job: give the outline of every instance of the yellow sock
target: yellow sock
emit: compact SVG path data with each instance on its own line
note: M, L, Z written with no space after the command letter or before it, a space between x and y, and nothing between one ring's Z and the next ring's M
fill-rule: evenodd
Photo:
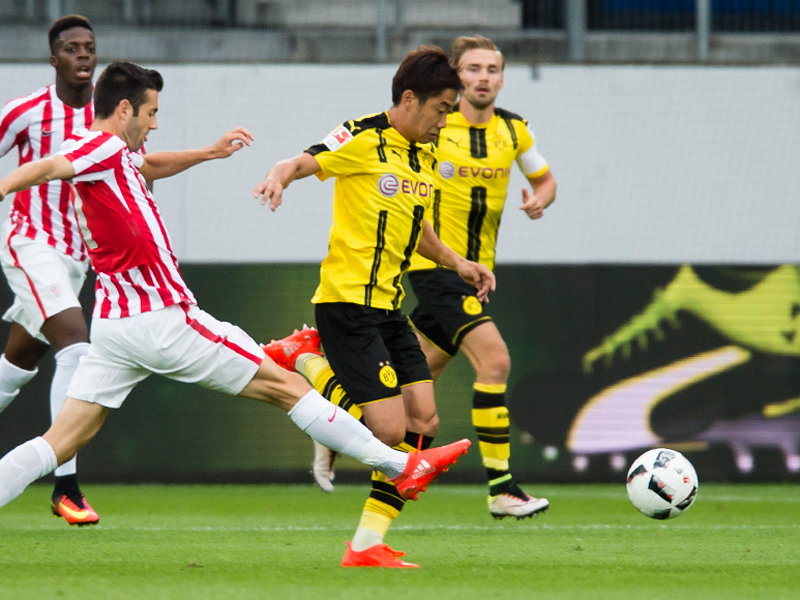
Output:
M296 368L312 385L317 391L327 399L352 415L355 419L361 419L362 415L361 409L355 404L339 383L333 371L325 357L309 354L303 354L296 360Z
M492 488L498 488L512 479L509 473L510 443L510 427L508 411L504 404L505 385L499 384L492 385L476 383L473 387L474 391L472 417L472 421L479 439L479 447L490 484L490 493L500 493Z
M369 547L383 543L384 538L393 520L397 518L405 505L405 500L399 494L395 486L389 482L384 474L373 470L372 477L372 488L369 498L366 500L358 526L351 542L351 547L356 551L362 551ZM420 435L408 431L405 441L394 448L407 452L415 450L420 443ZM421 449L429 448L433 438L422 436Z

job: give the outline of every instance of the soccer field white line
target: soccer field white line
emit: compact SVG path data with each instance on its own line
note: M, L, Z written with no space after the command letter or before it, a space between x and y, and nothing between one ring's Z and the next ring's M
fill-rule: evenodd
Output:
M615 485L601 484L594 486L590 485L584 488L570 489L561 487L555 488L547 484L536 484L522 483L521 485L531 494L540 497L547 497L553 504L560 498L580 498L628 500L624 484ZM800 485L775 486L782 491L790 490L795 496L786 497L764 496L763 490L759 490L763 495L736 495L718 492L712 483L705 486L700 484L698 497L706 501L729 502L764 503L777 503L800 504ZM430 493L441 495L469 497L482 497L485 493L483 487L456 484L440 486ZM360 490L364 487L359 484L341 484L336 487L343 491L347 491L356 489ZM301 489L308 486L304 484L290 484L284 487L293 487Z
M460 531L507 531L522 530L557 531L628 530L651 530L655 528L667 530L739 531L786 530L800 529L800 524L760 525L727 525L723 524L715 525L702 524L692 525L667 524L663 523L644 525L605 524L573 524L553 525L517 524L509 526L499 525L407 525L393 527L393 531L426 531L437 530ZM353 526L271 526L235 527L221 526L153 527L114 525L96 525L91 530L158 532L196 532L200 533L215 532L225 533L250 532L280 533L285 532L322 532L351 531ZM8 527L8 529L32 531L52 530L53 527L41 526L37 527L27 525L23 527Z
M574 490L556 489L543 485L539 486L527 485L529 493L550 499L552 503L559 498L583 498L628 500L624 485L618 486L620 490L610 489L580 489ZM780 497L757 495L745 495L719 494L712 488L701 486L697 495L705 501L734 502L781 503L800 504L800 486L792 486L792 490L796 495L792 497ZM461 496L476 496L475 490L463 487L451 486L443 486L434 493Z

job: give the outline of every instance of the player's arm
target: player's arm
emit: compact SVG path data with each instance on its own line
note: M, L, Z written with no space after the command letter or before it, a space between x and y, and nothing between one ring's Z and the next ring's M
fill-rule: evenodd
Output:
M488 293L495 290L496 282L494 274L486 267L479 263L466 260L440 241L429 222L425 222L417 252L426 258L444 267L457 272L462 279L476 287L478 300L482 302L488 302Z
M538 152L537 141L531 129L522 126L519 121L514 121L520 141L520 154L515 158L520 169L527 179L533 189L533 193L527 188L522 189L522 204L519 209L524 211L530 219L538 219L542 217L545 209L554 202L556 195L556 181L545 158Z
M224 134L215 144L203 148L178 151L163 151L145 155L143 164L140 171L148 182L172 176L200 163L210 160L229 157L245 145L250 146L250 142L254 140L252 135L246 128L238 127Z
M541 175L527 177L530 184L534 191L532 194L527 188L523 188L522 193L522 204L519 209L526 212L527 216L531 219L537 219L542 217L544 210L554 202L556 197L557 183L552 173L549 169Z
M10 173L0 181L0 202L10 193L22 191L34 186L58 179L66 180L72 178L75 173L72 163L63 155L54 155L23 165Z
M270 168L264 180L258 183L253 190L254 198L259 199L262 206L266 204L274 212L282 202L282 192L293 181L318 173L322 168L316 158L307 152L303 152L295 157L278 162Z

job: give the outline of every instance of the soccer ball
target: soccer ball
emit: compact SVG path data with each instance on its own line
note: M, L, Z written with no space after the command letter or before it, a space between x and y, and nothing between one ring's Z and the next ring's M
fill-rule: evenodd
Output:
M657 448L646 452L634 461L627 474L627 491L629 499L640 512L649 517L662 520L677 517L690 508L696 498L698 487L698 479L695 470L689 461L679 452L664 448Z

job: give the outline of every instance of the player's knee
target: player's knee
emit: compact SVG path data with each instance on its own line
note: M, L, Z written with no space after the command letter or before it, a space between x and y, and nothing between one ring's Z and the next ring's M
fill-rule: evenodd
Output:
M372 428L372 430L375 437L388 446L393 447L397 446L404 441L406 432L404 422L402 425L388 423Z
M41 332L49 342L55 352L76 344L89 342L89 334L87 325L80 308L70 308L54 315L46 320L41 328Z
M495 383L504 383L507 381L511 366L510 356L505 348L499 348L488 351L481 361L478 370L478 374L482 380L491 381Z
M241 396L269 403L288 411L304 396L312 389L306 379L300 375L282 368L269 359L265 359L252 379L238 395Z
M435 437L438 432L440 424L438 413L436 413L427 419L420 431L422 434L431 437Z
M18 368L28 371L33 371L36 367L38 363L44 356L50 347L42 343L42 347L10 348L6 348L4 353L7 361Z

